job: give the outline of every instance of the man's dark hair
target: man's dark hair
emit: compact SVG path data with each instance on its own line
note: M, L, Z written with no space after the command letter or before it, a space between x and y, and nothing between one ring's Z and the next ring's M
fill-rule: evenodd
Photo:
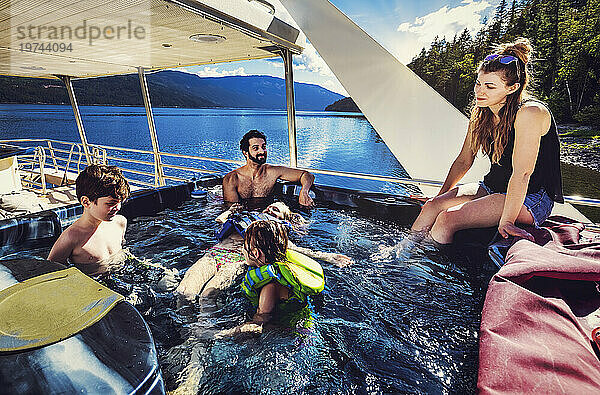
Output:
M283 225L274 221L261 221L252 222L247 228L245 232L244 243L244 247L251 254L251 248L258 248L265 256L265 260L267 264L286 261L286 252L288 245L288 239L287 228Z
M87 196L91 201L96 202L97 198L109 196L124 201L129 196L130 190L128 183L117 166L98 165L94 164L86 167L78 176L76 180L76 193L80 202L83 196Z
M249 131L244 135L240 141L240 148L242 152L248 152L249 150L249 140L252 138L259 138L263 139L266 143L267 140L265 135L261 132L257 130L254 129Z

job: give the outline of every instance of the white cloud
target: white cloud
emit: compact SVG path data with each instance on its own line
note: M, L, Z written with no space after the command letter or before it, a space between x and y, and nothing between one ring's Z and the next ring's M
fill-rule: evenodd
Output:
M474 1L476 0L463 0L460 5L453 8L445 6L429 14L420 17L416 17L413 22L404 22L399 25L396 30L401 33L400 37L393 44L396 54L400 60L406 63L410 61L423 47L428 47L436 36L443 37L450 41L455 34L459 34L466 28L473 34L484 27L482 20L485 13L492 5L486 0Z
M266 59L267 62L273 67L279 69L283 69L283 63L280 59L274 60L276 59Z
M322 86L327 89L334 92L338 93L344 96L349 96L348 94L336 78L333 80L329 79L323 83Z
M333 74L323 59L319 55L314 46L307 41L302 45L304 49L301 55L296 55L294 58L294 64L297 66L302 66L308 71L315 72L325 77L332 77Z
M411 24L407 22L404 22L398 26L397 31L404 32L406 32L410 30Z
M317 73L323 77L333 77L334 75L324 61L318 54L315 48L307 41L301 45L304 49L301 55L293 55L293 68L297 71L307 71ZM283 61L279 58L266 59L272 67L283 69Z

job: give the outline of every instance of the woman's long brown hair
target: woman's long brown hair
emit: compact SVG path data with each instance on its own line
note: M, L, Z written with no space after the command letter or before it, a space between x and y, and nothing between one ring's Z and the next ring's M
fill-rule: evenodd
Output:
M529 82L528 62L533 50L529 40L525 38L519 38L515 42L497 45L492 54L516 56L518 60L515 68L515 63L504 64L500 62L500 56L490 61L483 61L478 68L478 72L482 71L486 73L493 72L501 72L506 85L511 86L518 82L520 86L517 90L506 97L506 102L499 112L500 122L495 126L492 111L487 107L478 107L473 100L469 126L471 133L470 145L474 154L477 154L480 150L491 158L493 163L497 163L501 157L507 144L510 131L513 126L517 112L524 97L528 95L526 88Z

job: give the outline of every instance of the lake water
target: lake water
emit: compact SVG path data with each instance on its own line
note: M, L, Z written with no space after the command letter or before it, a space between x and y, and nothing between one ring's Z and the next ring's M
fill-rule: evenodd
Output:
M239 140L249 129L257 129L265 133L268 139L268 162L274 164L289 164L289 148L286 111L245 110L235 109L196 109L158 108L153 110L160 148L162 152L238 160L244 160L239 148ZM366 119L355 114L323 112L301 112L297 113L297 131L298 163L299 167L365 173L395 177L407 176L405 171ZM152 150L151 141L144 109L137 107L84 106L80 109L88 142L94 144ZM80 141L72 109L68 106L44 105L0 105L0 138L46 138L74 142ZM345 179L343 186L355 189L372 190L394 193L402 192L403 188L397 184ZM316 183L339 185L340 180L329 176L318 175ZM216 166L215 170L228 171L232 166ZM188 164L167 159L162 160L175 164Z

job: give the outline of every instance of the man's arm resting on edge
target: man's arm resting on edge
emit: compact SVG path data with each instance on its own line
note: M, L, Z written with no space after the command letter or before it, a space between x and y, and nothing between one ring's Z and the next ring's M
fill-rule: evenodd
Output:
M299 199L299 203L304 206L308 206L311 207L315 205L312 199L309 195L310 188L313 184L315 179L314 175L307 171L303 171L303 173L300 178L300 182L302 186L300 193Z
M286 167L280 166L281 172L279 178L284 180L294 182L299 182L302 186L299 197L299 203L304 206L308 206L310 207L314 206L314 202L310 197L308 193L315 179L314 175L307 171Z

